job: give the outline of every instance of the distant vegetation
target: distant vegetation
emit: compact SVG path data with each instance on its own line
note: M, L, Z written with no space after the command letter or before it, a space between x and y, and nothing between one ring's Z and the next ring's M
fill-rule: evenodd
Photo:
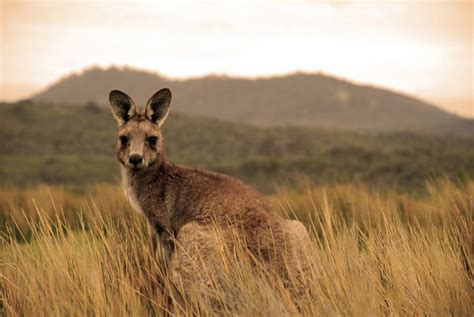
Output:
M362 182L377 185L387 185L408 189L419 188L426 180L445 175L454 178L474 177L474 138L437 135L433 136L408 133L366 134L290 126L260 128L255 126L227 122L200 117L191 117L173 112L164 127L165 145L168 157L176 162L198 167L207 168L236 176L250 182L265 191L273 190L278 183L301 177L317 183L336 182ZM100 182L117 182L119 176L114 148L116 140L116 126L109 109L90 103L85 106L69 107L61 105L20 103L16 104L0 104L0 136L2 143L0 150L0 183L25 186L37 183L62 184L77 186Z
M474 120L463 119L457 116L449 114L430 104L409 96L379 88L359 85L322 74L312 74L298 73L286 76L254 79L255 80L213 76L179 81L166 78L152 73L130 69L111 68L106 70L92 68L78 75L72 75L59 81L41 93L31 97L33 101L40 102L76 105L83 105L87 103L108 104L107 93L112 89L122 89L135 98L141 106L158 88L169 87L174 91L173 109L184 114L212 117L239 123L270 124L291 124L323 127L333 129L380 132L399 131L407 131L429 133L474 134Z

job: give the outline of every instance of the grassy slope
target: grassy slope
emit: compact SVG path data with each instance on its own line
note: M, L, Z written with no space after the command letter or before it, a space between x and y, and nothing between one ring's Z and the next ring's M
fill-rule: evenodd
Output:
M311 284L311 293L301 307L303 313L308 316L345 315L361 316L406 315L468 316L473 314L472 293L472 218L474 210L470 200L474 194L474 185L472 181L459 187L447 181L428 185L426 196L416 199L392 191L374 192L360 185L306 186L281 190L277 195L270 197L279 212L301 219L312 234L314 246L307 254L313 264L305 277ZM150 256L144 219L131 212L118 187L100 186L83 194L45 186L27 191L8 189L0 190L0 209L13 216L23 231L32 233L33 241L27 244L17 242L12 234L2 232L5 239L0 241L0 316L30 315L109 315L118 316L161 315L163 311L162 297L157 292L155 277L160 274L160 266ZM221 253L216 260L222 263L222 269L201 292L192 295L182 315L207 314L210 309L202 295L209 294L220 309L219 315L266 316L286 316L295 312L282 281L248 265L245 261L235 261L235 255L221 245ZM203 272L212 272L207 264L198 262ZM241 260L246 254L237 253Z
M273 127L261 128L209 119L172 114L165 125L166 151L169 158L183 164L212 169L240 177L267 191L274 186L267 180L278 181L299 173L317 182L354 181L410 187L421 186L426 180L440 175L457 176L474 176L474 139L449 136L427 136L405 133L373 135L295 127ZM26 185L36 183L64 184L80 186L89 183L117 181L117 164L114 157L115 123L108 109L92 107L66 107L58 105L1 104L0 109L0 137L2 144L0 151L0 183L6 184Z

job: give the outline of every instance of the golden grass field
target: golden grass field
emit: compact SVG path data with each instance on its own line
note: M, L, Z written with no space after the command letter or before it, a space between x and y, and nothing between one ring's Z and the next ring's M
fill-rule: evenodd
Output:
M303 182L294 188L282 187L277 193L269 197L277 210L288 217L300 219L310 231L314 244L308 255L313 267L306 277L312 286L308 296L300 308L302 314L309 316L363 316L396 315L470 316L474 313L473 300L473 247L474 181L455 184L446 179L426 184L426 190L416 196L388 190L377 191L358 184L315 186ZM12 219L2 233L0 249L0 315L5 316L127 316L162 315L166 308L156 286L156 277L161 274L159 263L150 254L146 222L143 217L132 212L119 187L108 185L99 185L82 192L56 187L41 186L30 189L4 188L0 190L0 217ZM221 262L222 268L218 276L212 276L210 290L220 315L263 316L291 315L297 312L281 279L235 259L240 256L222 247ZM203 294L192 294L188 303L179 309L179 315L212 314Z

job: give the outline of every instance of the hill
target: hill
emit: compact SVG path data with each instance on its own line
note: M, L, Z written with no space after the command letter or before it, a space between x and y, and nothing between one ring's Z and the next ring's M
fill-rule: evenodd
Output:
M300 73L279 77L248 79L212 76L186 80L172 80L156 74L137 70L112 68L106 69L91 68L79 74L74 74L60 80L31 99L37 102L51 102L63 104L83 104L94 102L103 105L107 104L107 93L112 89L122 89L134 97L141 106L151 94L161 87L170 87L174 92L173 110L186 114L212 117L246 124L292 124L361 131L406 131L469 134L474 134L474 120L463 119L443 111L427 103L412 97L378 88L360 85L321 74L308 74Z
M426 180L443 175L453 177L474 176L474 138L421 135L410 133L365 134L295 126L258 127L201 117L194 117L173 112L164 127L165 145L168 157L178 163L205 168L233 175L252 183L262 190L272 190L276 182L287 181L296 175L302 175L316 183L335 182L360 182L378 185L392 185L401 188L420 188ZM115 158L116 126L109 109L92 105L72 107L62 105L17 103L19 104L0 104L0 138L2 142L0 149L0 185L12 184L26 186L37 183L63 184L77 186L100 182L117 182L119 175Z

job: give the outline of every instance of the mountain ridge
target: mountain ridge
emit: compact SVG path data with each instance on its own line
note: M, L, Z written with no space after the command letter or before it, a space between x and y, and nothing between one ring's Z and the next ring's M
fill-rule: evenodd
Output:
M147 98L158 89L167 86L174 92L173 99L174 110L185 114L207 116L230 121L269 125L280 124L291 124L317 126L328 128L381 132L389 131L446 132L468 134L474 131L474 120L463 118L445 111L433 105L414 97L371 85L360 84L319 73L305 73L301 72L278 76L251 78L246 78L216 75L186 79L172 79L161 74L130 68L121 68L113 67L105 69L93 67L79 73L64 77L30 99L39 102L52 102L64 104L77 104L96 103L102 105L108 104L107 95L111 89L122 89L136 99L138 105L142 107Z

